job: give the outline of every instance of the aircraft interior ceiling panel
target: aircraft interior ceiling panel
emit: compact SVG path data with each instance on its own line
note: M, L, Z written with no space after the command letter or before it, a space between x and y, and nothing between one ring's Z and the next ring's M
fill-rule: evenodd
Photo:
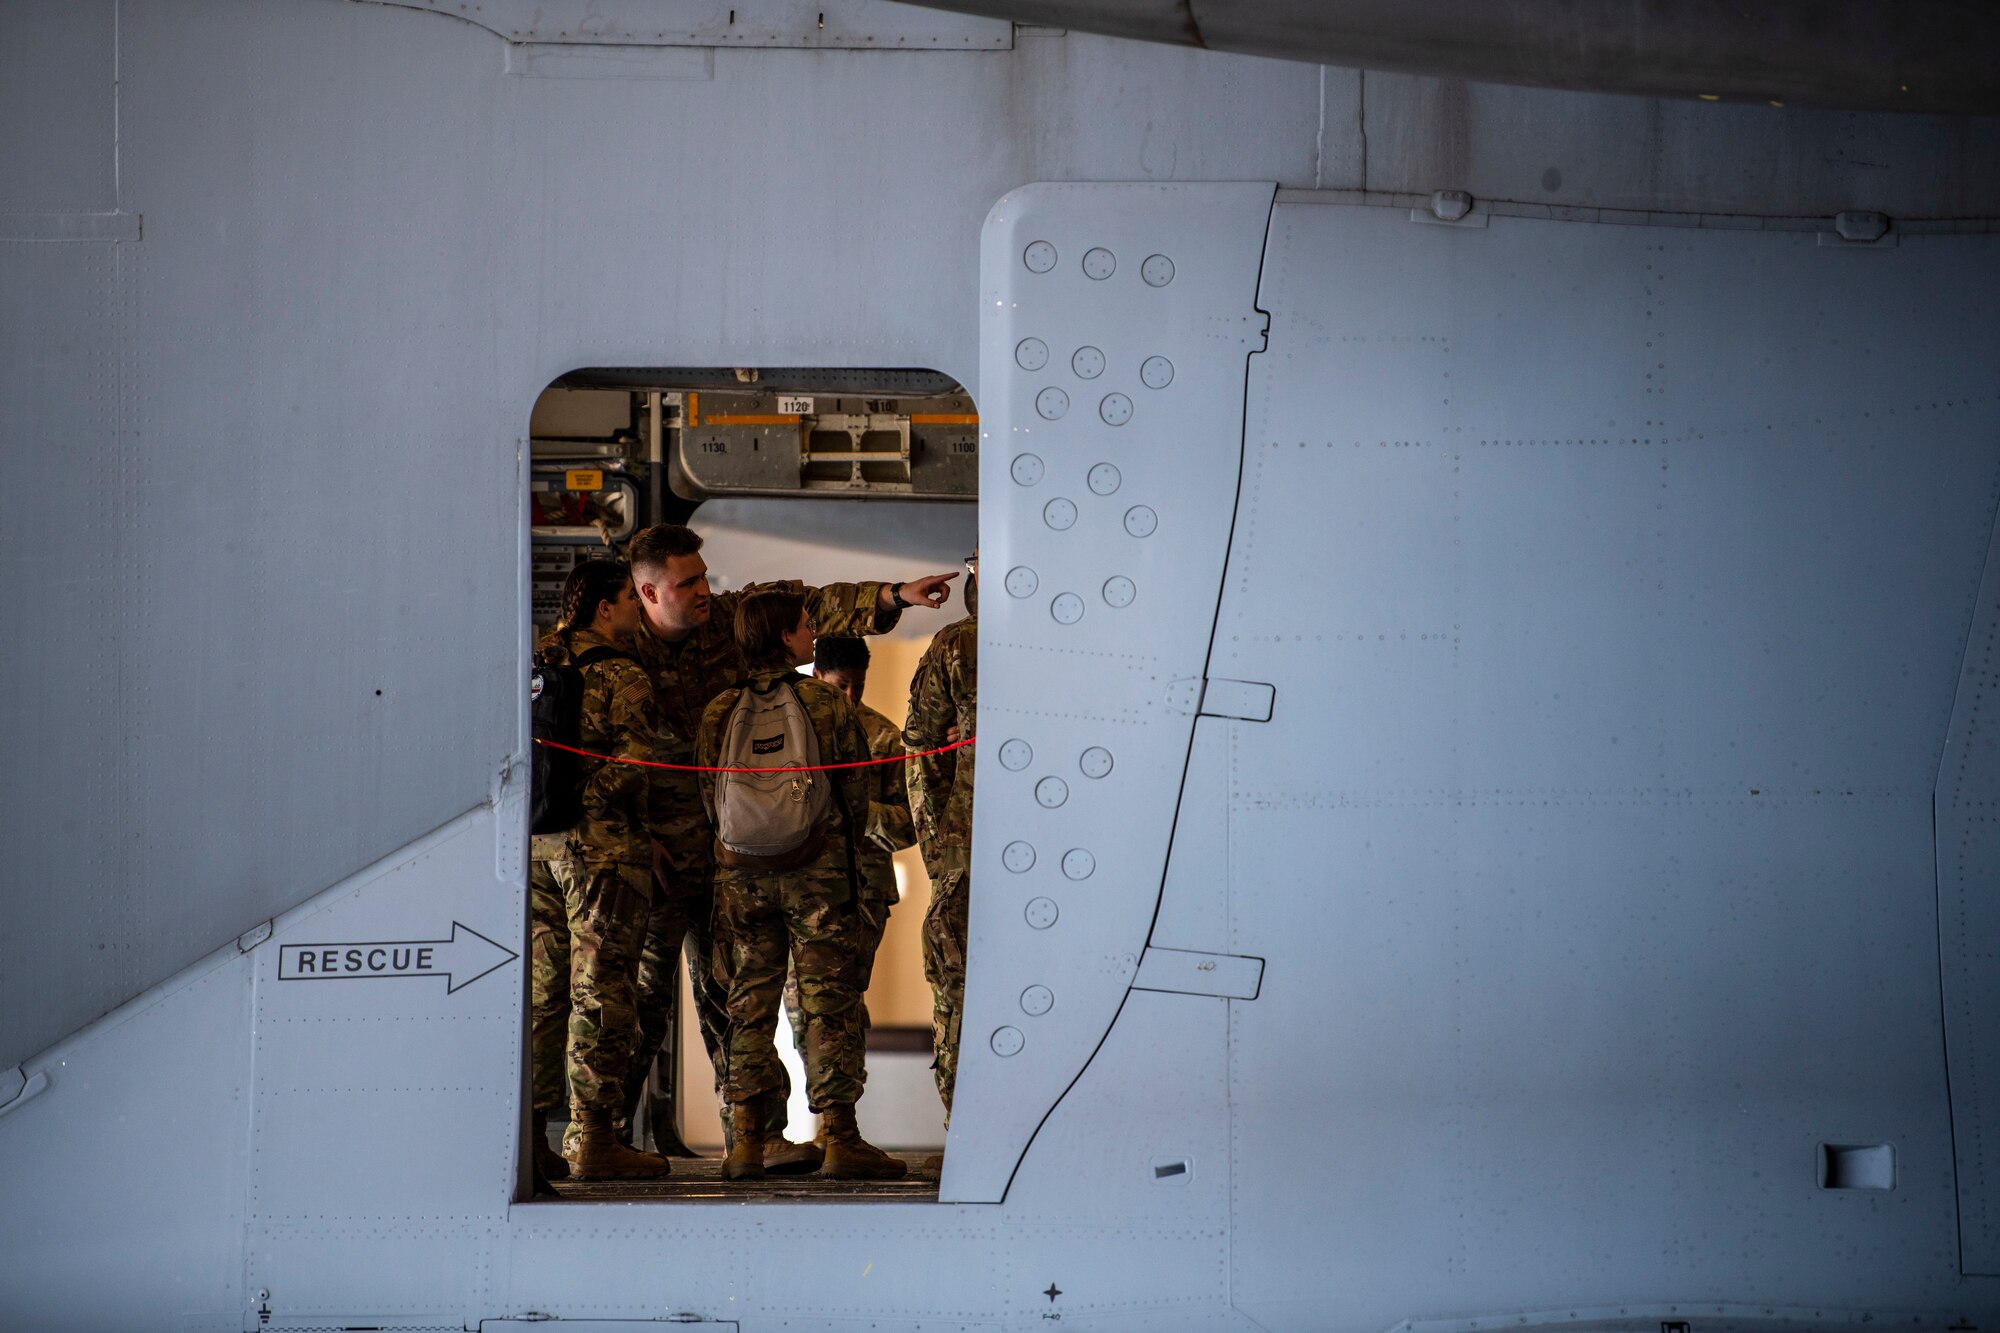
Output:
M965 1032L941 1197L998 1202L1036 1127L1088 1061L1126 994L1156 908L1174 805L1196 711L1172 687L1199 678L1212 626L1240 454L1244 359L1262 345L1263 318L1252 306L1272 190L1268 185L1030 185L1005 196L989 214L982 246L982 488L981 767L975 834ZM1028 986L1051 988L1063 1020L1041 1023L1021 1002Z
M861 578L905 581L957 567L978 545L978 512L975 504L916 501L875 502L849 499L781 499L746 497L705 501L689 523L702 537L712 585L719 590L737 589L759 581L798 579L817 584ZM953 585L954 599L941 617L920 612L904 615L891 635L900 639L925 640L962 611L964 575Z
M1272 1326L1310 1326L1298 1253L1327 1252L1359 1326L1580 1304L1735 1297L1824 1307L1949 1308L1959 1273L1951 1114L1939 1020L1932 786L1994 516L2000 408L1985 377L2000 331L1980 303L2000 254L1974 238L1946 252L1826 253L1808 237L1512 222L1463 229L1417 225L1389 210L1278 203L1260 293L1273 321L1268 353L1251 361L1242 496L1209 675L1275 685L1270 723L1229 722L1226 747L1197 746L1188 791L1210 791L1226 765L1229 951L1267 960L1259 999L1232 1007L1235 1303ZM1819 1144L1891 1145L1894 1190L1821 1189ZM1537 1235L1537 1263L1504 1256L1523 1231ZM1291 1113L1303 1098L1326 1113L1309 1127ZM1392 1293L1420 1290L1426 1308L1394 1308Z

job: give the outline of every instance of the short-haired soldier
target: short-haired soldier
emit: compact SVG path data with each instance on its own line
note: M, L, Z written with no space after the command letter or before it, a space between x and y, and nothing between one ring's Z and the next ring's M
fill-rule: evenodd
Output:
M868 1144L859 1133L854 1114L865 1076L857 925L860 887L853 852L873 786L868 768L851 766L869 757L868 741L845 695L831 686L792 670L812 658L813 635L805 597L798 592L765 590L744 598L735 611L735 638L750 667L743 685L720 692L703 713L697 749L704 807L715 829L717 917L728 956L728 1053L725 1092L732 1121L732 1143L723 1168L726 1179L762 1178L770 1129L768 1102L783 1095L784 1075L773 1041L788 965L797 975L804 1020L803 1048L810 1105L824 1120L824 1174L842 1178L892 1179L905 1174L905 1164ZM736 771L747 765L782 777L751 779Z
M809 586L799 582L752 585L738 592L713 592L699 534L681 525L659 524L636 533L627 546L644 620L636 651L651 680L663 725L653 759L662 763L691 765L702 712L712 699L744 678L750 668L733 634L734 617L742 600L758 591L785 590L801 596L812 624L823 634L872 635L892 630L906 607L942 608L948 601L956 570L903 583L865 582ZM710 934L714 876L713 837L695 773L650 769L650 827L658 852L656 867L663 889L656 897L642 955L639 986L641 1042L626 1088L627 1112L636 1105L644 1076L666 1035L676 981L675 955L685 951L705 1045L721 1082L727 1077L726 1015L712 968L721 960ZM784 1124L783 1098L774 1095L763 1108L770 1125ZM791 1169L813 1164L805 1157Z
M948 1123L951 1111L962 1023L969 916L969 877L975 758L972 748L942 749L953 742L977 735L977 552L968 558L967 616L935 634L913 677L904 739L912 752L906 764L912 816L932 885L932 899L923 927L924 968L933 990L935 1075Z

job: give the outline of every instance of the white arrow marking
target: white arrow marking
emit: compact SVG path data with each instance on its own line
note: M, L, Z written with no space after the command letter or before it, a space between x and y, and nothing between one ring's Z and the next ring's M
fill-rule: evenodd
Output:
M314 944L287 944L280 947L279 980L351 980L385 978L445 977L451 994L520 956L454 920L449 940L409 940Z

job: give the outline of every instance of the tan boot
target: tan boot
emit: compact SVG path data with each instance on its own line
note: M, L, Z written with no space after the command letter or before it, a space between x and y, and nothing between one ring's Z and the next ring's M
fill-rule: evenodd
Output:
M805 1175L817 1171L823 1163L824 1145L816 1141L794 1143L784 1137L785 1105L775 1094L770 1094L765 1121L767 1135L764 1154L764 1165L767 1176Z
M548 1116L546 1112L534 1111L531 1118L533 1159L536 1167L545 1179L552 1181L567 1180L571 1174L567 1161L549 1145L547 1136Z
M765 1177L765 1128L761 1109L754 1100L731 1104L731 1146L721 1168L725 1180L759 1180Z
M853 1106L836 1104L824 1107L823 1112L827 1140L821 1175L832 1178L889 1180L903 1177L908 1169L905 1163L867 1143L859 1134Z
M577 1146L569 1158L572 1180L652 1179L667 1176L671 1168L665 1158L628 1148L618 1139L612 1111L608 1110L573 1110L572 1118L577 1127Z

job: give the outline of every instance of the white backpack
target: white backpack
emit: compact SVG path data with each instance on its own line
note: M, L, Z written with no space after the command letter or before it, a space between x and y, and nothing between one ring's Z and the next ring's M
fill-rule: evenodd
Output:
M780 677L762 692L747 683L723 726L718 766L725 769L771 769L771 773L729 772L719 773L716 791L717 840L725 853L748 859L783 858L804 848L827 818L832 804L831 782L825 773L796 771L820 765L818 738L811 720L790 681Z

